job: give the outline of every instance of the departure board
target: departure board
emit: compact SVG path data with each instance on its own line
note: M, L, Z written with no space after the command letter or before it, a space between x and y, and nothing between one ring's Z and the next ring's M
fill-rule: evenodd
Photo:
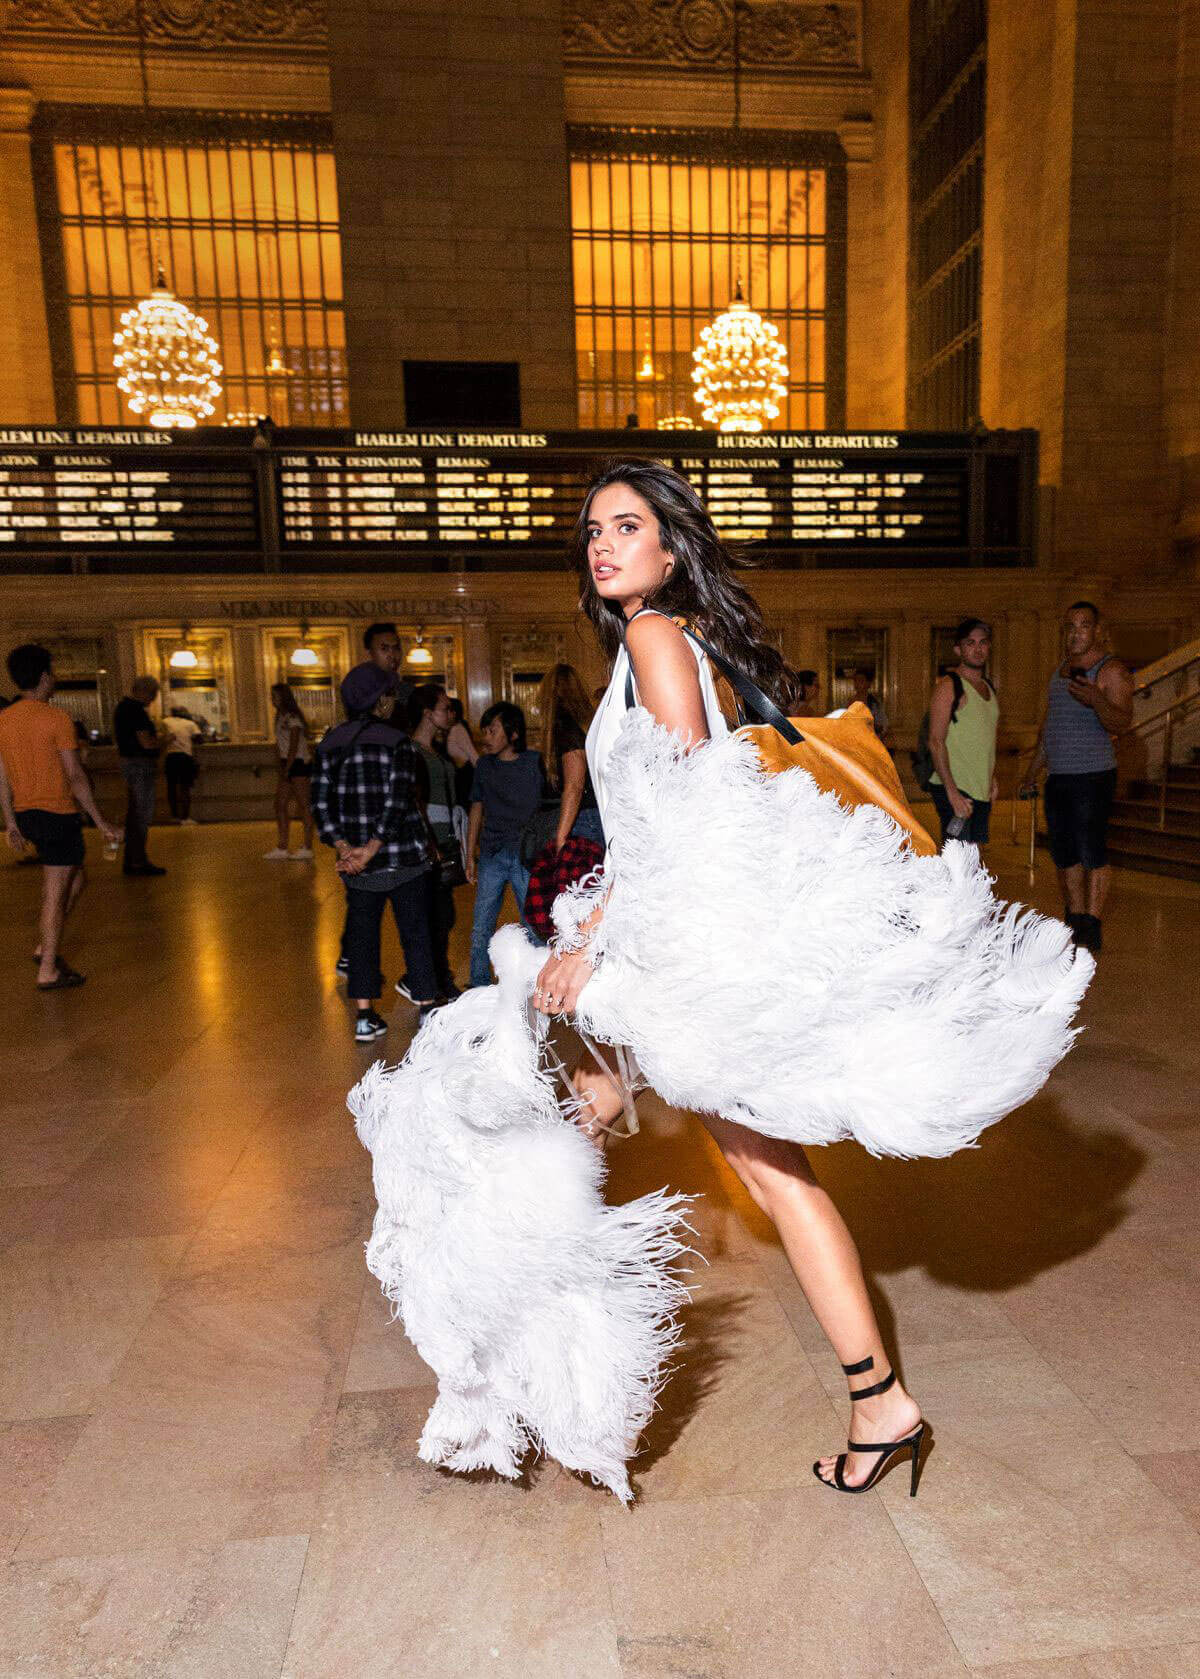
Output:
M562 449L560 439L544 438L531 447L418 449L354 448L283 453L279 465L282 544L509 545L563 549L568 544L597 461L593 444ZM688 476L705 501L721 534L732 540L779 545L831 543L851 547L900 543L925 548L964 547L969 540L970 450L897 456L898 437L870 449L861 437L849 448L781 447L755 439L752 451L691 450L676 433L655 436L653 453ZM626 433L605 440L610 453L648 454L643 438Z
M191 434L0 427L0 569L21 569L19 553L55 569L259 570L561 568L588 485L606 460L652 457L669 463L692 481L725 539L748 547L765 564L792 567L1032 564L1037 441L1033 431L976 434L623 432L305 431L264 426L252 431L202 429Z
M248 448L236 454L211 449L191 451L142 442L114 447L26 450L0 445L0 545L35 548L63 545L79 547L163 546L187 550L213 548L242 552L258 548L261 540L255 472Z

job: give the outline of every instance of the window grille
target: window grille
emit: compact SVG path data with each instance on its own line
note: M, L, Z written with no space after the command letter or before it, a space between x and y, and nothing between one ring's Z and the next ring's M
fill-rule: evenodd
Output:
M732 301L739 272L747 301L777 326L789 365L788 393L774 427L804 429L843 424L845 309L845 156L836 137L736 131L573 128L569 130L579 419L581 427L620 428L634 414L642 427L703 424L693 399L692 354L702 329Z
M219 346L223 389L214 423L251 424L263 414L281 424L338 426L349 423L336 173L326 123L310 118L42 106L34 135L40 229L59 418L64 423L139 425L115 381L112 339L122 313L150 291L156 248L169 286L205 318Z
M914 428L965 429L978 420L986 67L986 0L910 0L910 270L908 420Z

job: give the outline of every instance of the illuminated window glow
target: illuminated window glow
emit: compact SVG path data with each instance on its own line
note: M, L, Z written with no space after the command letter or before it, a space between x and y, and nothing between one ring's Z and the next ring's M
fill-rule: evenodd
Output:
M320 126L307 118L243 118L177 113L43 107L35 136L52 331L57 331L56 378L59 416L86 424L143 425L117 387L111 342L122 312L148 293L154 282L153 253L156 243L168 284L179 298L206 318L219 347L224 389L213 423L249 424L263 414L284 425L346 425L348 417L338 204L332 152Z
M570 135L577 372L580 426L619 429L633 413L643 427L702 422L694 398L692 353L702 330L732 301L740 271L747 302L778 328L789 366L788 389L772 428L805 429L840 423L843 385L844 285L844 160L837 146L817 137L738 132L572 129Z

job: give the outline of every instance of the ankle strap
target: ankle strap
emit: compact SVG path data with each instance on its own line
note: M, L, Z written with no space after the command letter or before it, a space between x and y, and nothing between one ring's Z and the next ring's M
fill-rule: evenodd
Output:
M849 1397L854 1401L879 1395L889 1390L897 1379L893 1368L878 1382L868 1387L858 1390L851 1390ZM855 1364L842 1366L844 1373L849 1376L861 1374L873 1370L874 1366L873 1357L868 1357Z

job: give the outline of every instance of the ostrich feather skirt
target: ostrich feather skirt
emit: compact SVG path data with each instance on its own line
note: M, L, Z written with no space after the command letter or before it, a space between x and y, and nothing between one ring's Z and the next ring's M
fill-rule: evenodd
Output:
M646 1079L666 1100L809 1144L854 1137L875 1154L947 1156L1035 1092L1072 1042L1071 1021L1094 967L1061 924L997 902L974 848L951 844L941 857L917 857L881 809L844 807L800 769L767 775L749 739L736 734L688 754L642 710L627 717L606 773L610 846L604 871L557 899L554 919L568 944L596 903L606 905L594 947L600 961L580 1000L577 1022L597 1039L631 1047ZM461 1471L486 1468L514 1478L531 1448L542 1450L629 1500L627 1465L653 1408L675 1340L687 1203L663 1191L617 1208L603 1203L604 1162L562 1115L529 1018L528 995L545 954L511 926L491 942L500 985L470 992L426 1021L399 1068L373 1067L349 1096L360 1138L372 1154L378 1208L366 1258L440 1387L418 1447L423 1459Z
M642 709L627 718L607 770L609 853L601 877L560 897L554 911L561 940L579 943L578 925L601 900L606 909L593 946L600 963L580 998L578 1022L596 1038L632 1048L647 1082L666 1100L809 1145L854 1138L875 1155L941 1157L974 1143L984 1128L1033 1096L1073 1042L1071 1022L1095 967L1089 954L1075 951L1064 924L997 901L976 848L952 842L940 856L917 856L885 812L868 804L849 810L801 769L766 774L749 737L736 733L689 754Z

